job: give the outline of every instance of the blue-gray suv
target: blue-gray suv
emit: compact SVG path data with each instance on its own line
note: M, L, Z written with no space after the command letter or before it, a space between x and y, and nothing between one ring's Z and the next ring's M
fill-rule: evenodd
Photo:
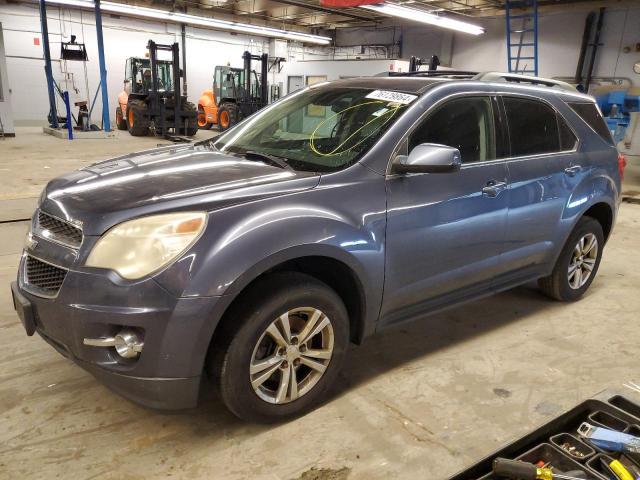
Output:
M12 285L14 303L28 335L37 334L121 395L149 407L175 409L195 406L205 377L212 381L229 410L251 421L272 421L298 415L320 402L336 379L350 342L359 343L375 332L451 306L537 279L543 292L560 301L578 300L592 284L617 215L624 164L593 99L561 83L542 79L494 74L440 76L413 75L351 79L315 85L288 95L213 140L196 144L163 147L97 163L52 180L43 192L28 235L17 279Z

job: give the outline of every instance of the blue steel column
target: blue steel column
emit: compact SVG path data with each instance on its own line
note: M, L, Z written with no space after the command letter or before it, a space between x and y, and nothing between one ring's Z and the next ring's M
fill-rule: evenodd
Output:
M508 65L507 72L511 73L513 72L512 68L511 45L511 30L510 11L510 7L509 0L506 0L505 5L506 34L507 52L507 57Z
M50 113L52 118L51 125L54 128L58 128L55 93L54 88L54 83L51 65L51 60L49 44L48 26L46 10L45 0L40 0L39 2L41 29L43 50L45 65L45 71L47 82L50 109Z
M533 0L534 29L534 71L535 69L534 75L537 76L539 75L538 52L538 4L537 0Z
M95 17L98 48L100 76L100 84L102 95L102 109L103 127L104 131L110 132L111 128L109 114L109 106L107 82L107 74L105 62L104 51L103 34L101 13L100 4L100 0L95 0ZM41 0L42 3L45 0Z

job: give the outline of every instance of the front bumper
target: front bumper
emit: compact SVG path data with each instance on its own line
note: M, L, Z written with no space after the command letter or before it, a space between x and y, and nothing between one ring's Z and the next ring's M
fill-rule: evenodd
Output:
M58 351L88 371L113 390L138 404L159 409L179 409L197 406L204 363L212 333L219 317L216 306L220 297L176 298L151 278L135 283L123 282L113 273L69 270L56 297L46 298L29 293L20 282L11 284L16 308L30 310L35 331ZM124 327L134 328L143 334L144 347L137 359L122 359L112 347L91 347L83 344L84 338L100 338L113 336ZM23 320L28 334L30 329Z

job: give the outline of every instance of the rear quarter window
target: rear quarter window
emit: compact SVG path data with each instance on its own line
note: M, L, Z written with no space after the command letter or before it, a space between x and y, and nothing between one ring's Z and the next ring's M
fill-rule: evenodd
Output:
M614 145L614 142L610 132L602 116L594 103L586 102L568 102L569 107L576 113L604 140L610 145Z

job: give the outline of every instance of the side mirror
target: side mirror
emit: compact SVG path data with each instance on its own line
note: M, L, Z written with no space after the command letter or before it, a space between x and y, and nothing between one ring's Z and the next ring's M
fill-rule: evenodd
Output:
M452 147L436 144L424 143L415 147L408 156L404 155L398 155L394 161L392 167L392 172L401 174L416 173L443 173L456 171L460 169L461 163L461 155L458 149Z

